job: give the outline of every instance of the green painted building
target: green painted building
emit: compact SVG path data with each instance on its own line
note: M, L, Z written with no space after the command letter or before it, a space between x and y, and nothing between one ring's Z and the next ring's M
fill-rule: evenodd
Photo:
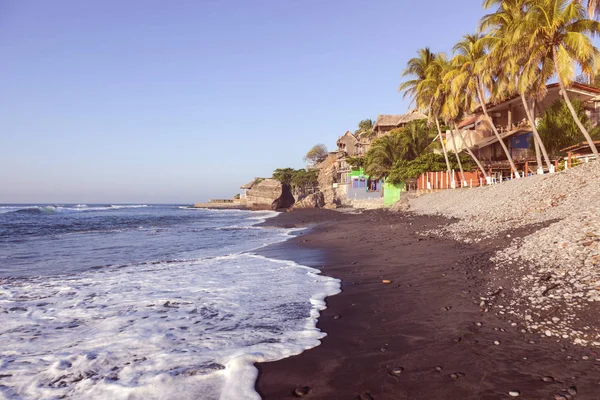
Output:
M385 182L384 185L384 206L389 207L396 203L400 199L401 193L406 191L406 186L403 181L399 186L392 185L391 183Z
M361 168L357 170L353 170L348 175L347 198L352 199L364 200L373 199L384 198L384 204L387 208L399 200L402 192L406 191L406 187L404 183L399 186L395 186L389 183L385 183L383 179L377 179L373 180L367 175L365 175L364 170Z

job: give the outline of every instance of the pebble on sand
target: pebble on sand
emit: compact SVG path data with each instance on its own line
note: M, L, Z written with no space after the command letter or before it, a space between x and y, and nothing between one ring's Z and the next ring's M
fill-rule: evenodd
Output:
M512 397L519 397L520 395L520 391L514 390L513 391L509 391L508 394Z
M304 386L302 387L296 387L293 392L296 397L302 397L306 396L310 392L310 388L308 386Z

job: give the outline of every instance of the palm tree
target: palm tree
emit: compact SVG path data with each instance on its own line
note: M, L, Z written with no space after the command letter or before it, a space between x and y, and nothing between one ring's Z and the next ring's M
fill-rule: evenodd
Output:
M354 132L355 134L358 138L370 138L372 137L374 132L373 129L374 124L372 120L370 119L367 119L360 121L358 125L358 129Z
M588 17L591 19L598 17L600 13L600 0L587 0L587 4L586 6ZM577 2L581 4L583 2L580 0L574 0Z
M556 155L562 154L560 150L580 142L581 134L568 109L565 102L560 99L549 106L540 120L539 127L540 134L543 138L549 152ZM590 131L591 136L597 140L600 129L599 127L594 128L585 113L585 109L580 101L574 99L573 106L582 122Z
M461 105L469 100L464 96L462 89L453 90L450 77L455 73L456 67L444 56L440 56L432 65L432 74L435 74L435 92L432 98L431 105L431 109L436 118L436 123L439 132L440 130L439 124L437 116L442 116L447 124L453 123L457 133L456 121L462 113ZM459 134L461 141L468 153L478 166L488 182L488 176L485 170L477 158L465 143L461 135ZM465 183L464 173L457 149L455 136L455 132L451 130L453 147L461 173L463 184ZM440 131L440 140L442 141Z
M494 84L491 74L485 72L488 42L487 37L479 33L466 35L454 46L453 50L456 55L453 60L456 65L460 66L460 69L456 70L452 79L452 83L454 91L459 88L463 89L468 97L475 97L477 101L490 125L508 160L516 178L520 178L519 174L508 149L505 144L487 111L485 92L485 86L490 87Z
M418 50L418 56L410 59L407 63L407 66L402 73L403 77L409 76L413 78L400 84L398 90L400 92L404 92L403 97L410 97L411 101L411 104L414 103L418 109L422 110L427 108L429 104L428 94L421 89L419 87L427 77L428 70L432 62L435 60L436 56L428 47Z
M446 149L441 133L438 119L439 115L432 115L432 109L431 105L437 83L441 78L439 71L435 64L440 57L446 57L442 54L433 54L428 47L418 50L418 56L409 60L407 64L407 68L403 71L402 76L410 76L414 78L402 83L399 87L399 91L404 92L404 97L411 96L411 103L415 103L418 109L419 109L428 115L428 120L435 119L439 137L447 168L448 173L450 174L451 168Z
M397 131L393 134L386 135L374 141L365 158L365 164L364 169L366 174L376 178L382 178L388 175L395 163L405 155L406 150L404 141L401 135Z
M425 149L429 147L429 130L427 127L427 123L423 120L416 120L408 123L405 127L401 128L398 132L402 140L404 151L403 157L407 159L412 160L422 154Z
M543 156L549 171L553 171L553 166L536 127L534 115L528 102L536 100L540 102L546 93L546 82L553 73L547 69L543 70L537 65L526 65L527 57L527 47L523 37L529 37L531 33L525 21L527 0L489 0L484 3L484 8L499 3L498 9L493 13L483 17L480 24L480 30L490 30L488 37L490 41L490 51L487 57L485 68L497 77L492 95L497 100L503 100L519 94L533 133L536 158L539 173L543 173L543 169L541 157Z
M574 81L576 65L585 74L591 76L596 70L600 54L588 35L595 35L600 33L600 23L586 18L586 13L580 2L569 0L532 0L532 4L527 13L526 22L531 25L533 35L531 37L528 65L541 64L544 70L548 65L552 66L560 87L562 95L576 123L589 145L596 159L600 160L598 152L589 133L578 116L565 89Z
M432 106L435 115L439 115L444 121L448 126L458 118L459 111L458 106L458 102L456 98L452 96L451 88L446 78L453 70L453 65L448 61L446 57L441 57L436 63L437 72L441 78L438 82L434 96L432 100ZM457 148L454 132L452 132L452 147L458 163L461 176L461 188L466 182L464 172Z

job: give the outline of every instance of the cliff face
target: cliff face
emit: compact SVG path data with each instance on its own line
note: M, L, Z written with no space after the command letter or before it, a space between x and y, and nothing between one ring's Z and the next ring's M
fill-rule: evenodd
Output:
M321 165L318 177L319 190L323 193L325 206L337 205L341 205L344 199L332 185L337 182L337 177L338 173L337 168L337 155L330 155Z
M324 196L322 192L317 192L308 195L294 204L293 209L306 208L322 208L325 204L324 200Z
M246 206L252 210L273 210L289 208L294 204L295 200L288 185L282 185L279 181L272 179L265 179L255 184L246 192Z

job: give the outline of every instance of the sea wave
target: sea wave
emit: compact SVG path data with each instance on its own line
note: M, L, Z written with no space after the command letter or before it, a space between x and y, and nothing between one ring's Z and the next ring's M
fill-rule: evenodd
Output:
M253 364L257 362L272 361L293 355L315 346L325 334L315 327L320 310L325 308L324 298L340 291L339 281L319 274L317 270L286 261L273 260L257 255L237 254L191 261L175 261L108 267L74 276L0 280L3 299L0 303L0 330L4 346L0 353L7 362L0 364L4 374L2 394L7 398L125 398L234 399L261 399L254 389L257 371Z
M73 206L59 205L49 205L15 206L0 206L0 214L7 213L17 213L50 214L57 213L80 212L103 211L123 209L143 208L150 207L149 205L114 205L92 206L84 204L78 204Z

